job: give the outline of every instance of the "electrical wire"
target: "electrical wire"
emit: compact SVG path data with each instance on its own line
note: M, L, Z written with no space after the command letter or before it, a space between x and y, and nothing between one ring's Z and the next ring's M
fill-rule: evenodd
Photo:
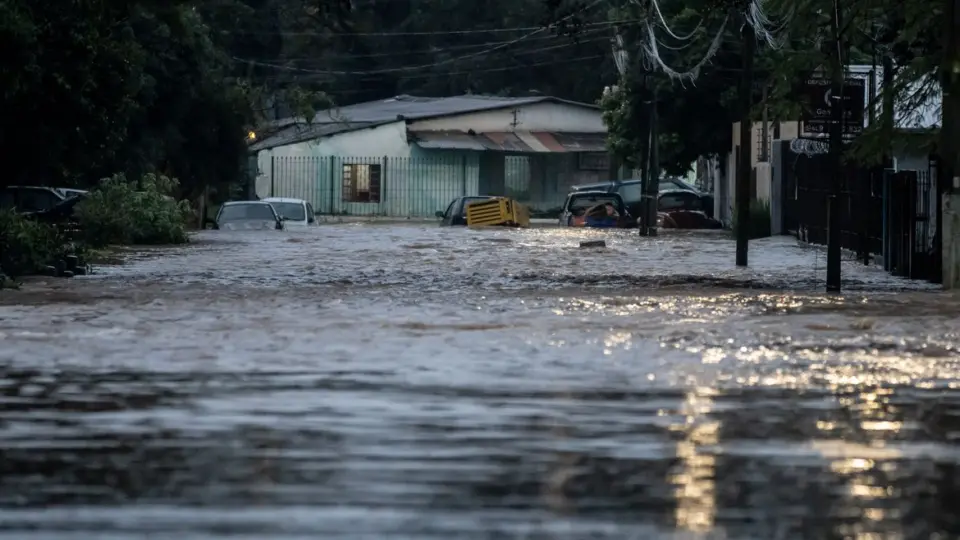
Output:
M363 71L347 71L312 69L250 60L238 60L252 65L290 72L323 75L349 75L353 76L378 75L393 73L399 73L429 69L465 58L479 56L478 54L423 65ZM514 52L516 56L533 54L575 46L577 44L563 44L536 49ZM599 41L595 38L593 40L581 42Z
M454 71L450 71L439 74L423 74L403 75L401 80L417 79L436 78L439 76L470 75L491 72L498 72L517 71L536 67L565 64L590 60L594 60L607 58L607 55L592 55L551 61L537 62L513 66L504 66L493 68ZM273 80L276 78L258 78L258 80ZM363 92L366 90L350 90L350 92ZM318 74L316 73L306 72L307 75Z
M356 54L345 54L323 55L323 59L352 59L375 58L386 58L398 56L434 54L457 50L461 51L483 47L489 47L509 43L510 40L443 46L437 46L430 48L384 52L380 53ZM570 45L591 41L583 37L598 34L608 29L601 28L586 31L573 38L567 36L553 35L529 38L526 42L555 40L562 39L574 39L577 41L571 41ZM311 57L286 57L279 60L287 61L314 61L318 59L315 55Z
M416 36L457 35L471 35L489 33L500 33L523 32L539 33L550 27L536 26L529 27L506 27L487 29L453 30L445 31L377 32L315 32L265 31L261 32L221 30L220 35L274 35L294 37L322 36L327 37L383 37ZM631 20L609 21L581 24L584 28L609 26L617 24L640 22L642 19L629 19ZM594 7L607 0L598 0L572 14L564 17L551 24L553 26L570 19L582 12Z
M703 19L700 20L694 30L685 36L681 36L677 34L672 30L670 28L660 8L658 0L652 0L651 2L662 26L670 36L679 41L687 41L691 39L699 32L703 22ZM634 0L634 3L639 4L639 0Z
M355 75L378 74L395 73L407 71L415 71L458 62L462 60L479 57L514 45L574 17L579 14L602 3L607 0L594 0L593 2L573 13L561 18L550 25L541 27L524 35L497 46L473 53L424 65L382 69L363 72L339 71L326 71L325 74L338 75ZM278 69L285 69L285 66L248 60L236 57L231 57L236 61L245 62L251 65L259 65L263 67L272 67ZM292 68L288 68L294 71L301 71Z

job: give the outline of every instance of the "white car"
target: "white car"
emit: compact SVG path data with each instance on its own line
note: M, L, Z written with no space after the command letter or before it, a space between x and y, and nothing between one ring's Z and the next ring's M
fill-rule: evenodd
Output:
M293 198L271 197L262 199L263 202L270 203L283 221L286 228L301 226L302 227L312 226L317 224L314 210L311 204L305 200Z

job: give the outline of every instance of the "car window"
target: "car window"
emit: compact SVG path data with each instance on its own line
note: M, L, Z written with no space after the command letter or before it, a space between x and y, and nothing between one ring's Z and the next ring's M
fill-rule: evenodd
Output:
M633 183L621 185L616 192L620 195L624 202L628 204L638 202L642 200L642 184L638 183Z
M579 196L573 195L569 200L567 206L568 210L575 213L584 211L589 208L602 203L612 203L618 210L622 209L622 202L620 198L616 196L593 195L583 196Z
M53 206L62 200L49 190L39 189L20 189L17 198L16 205L19 211L30 212L44 210Z
M306 203L308 222L309 223L314 223L316 220L315 216L316 214L311 204L310 203Z
M249 219L254 220L276 220L276 215L270 204L250 203L252 204L240 204L226 205L222 207L217 219L218 222Z
M702 205L700 199L696 194L690 193L673 193L662 195L659 199L659 209L663 211L672 210L702 210Z
M456 206L461 199L454 199L448 206L446 210L444 211L443 218L447 219L452 216Z
M300 202L271 202L270 203L279 216L287 218L288 220L301 222L306 219L306 214L304 204Z

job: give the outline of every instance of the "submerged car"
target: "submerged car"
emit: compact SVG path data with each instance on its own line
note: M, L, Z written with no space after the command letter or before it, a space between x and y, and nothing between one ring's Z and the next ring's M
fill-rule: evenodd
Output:
M563 206L558 224L562 227L619 228L633 228L637 226L637 221L630 213L619 194L600 191L578 191L569 194Z
M721 222L713 218L705 211L703 198L696 193L685 189L679 189L660 192L658 203L658 227L665 228L688 229L719 229L723 227Z
M445 211L437 211L435 216L441 219L440 226L467 226L467 207L470 203L491 200L497 197L492 196L463 196L455 199L450 203Z
M640 178L573 186L571 191L600 191L620 194L626 206L631 213L636 216L642 215L642 206L643 182ZM660 180L658 192L661 197L666 193L673 193L679 191L686 191L695 194L701 201L702 211L709 217L713 216L714 199L712 194L702 192L694 186L677 177L665 176Z
M292 198L270 197L261 200L270 204L283 221L286 228L293 226L302 227L317 225L316 215L312 206L309 202L301 199Z
M220 208L215 219L215 228L223 230L282 230L284 222L271 204L263 201L237 201L224 203Z

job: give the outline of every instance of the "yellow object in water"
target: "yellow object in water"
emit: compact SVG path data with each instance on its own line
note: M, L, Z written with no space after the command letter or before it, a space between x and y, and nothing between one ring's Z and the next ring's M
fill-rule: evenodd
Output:
M530 224L529 209L524 205L506 197L496 197L491 199L468 204L466 212L467 225L471 227L480 226L503 226L527 228Z

